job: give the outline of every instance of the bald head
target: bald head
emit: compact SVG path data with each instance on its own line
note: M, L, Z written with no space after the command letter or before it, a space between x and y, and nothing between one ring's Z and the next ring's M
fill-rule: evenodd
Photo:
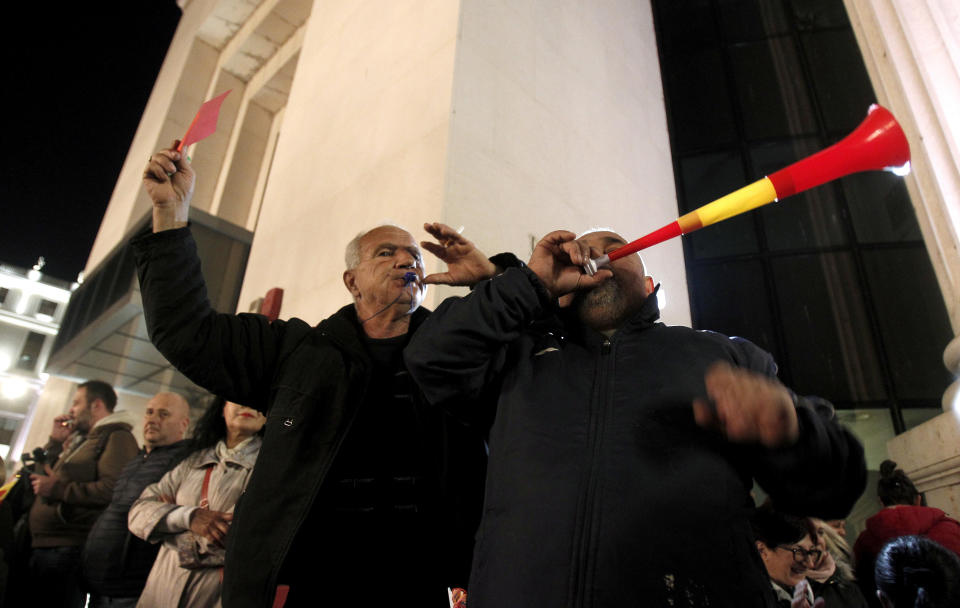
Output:
M143 432L145 444L145 448L148 452L157 447L170 445L183 439L189 424L189 404L183 397L175 393L163 392L156 395L148 402L144 415L144 421Z

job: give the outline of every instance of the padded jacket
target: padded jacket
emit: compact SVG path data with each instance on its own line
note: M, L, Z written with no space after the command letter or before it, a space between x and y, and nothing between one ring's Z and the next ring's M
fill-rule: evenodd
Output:
M508 606L769 606L775 603L749 527L753 478L785 509L828 518L844 516L863 490L866 476L862 445L834 419L832 407L822 401L797 398L800 437L793 446L777 449L727 442L715 433L696 426L690 402L705 393L704 371L717 360L773 377L776 367L770 355L745 340L655 322L660 314L655 293L609 340L560 312L529 268L514 268L478 286L468 297L446 299L415 335L405 353L408 369L432 402L490 430L488 468L482 521L478 532L468 595L471 608L502 608Z
M159 549L159 545L146 542L134 536L128 529L128 514L131 506L148 485L155 483L189 454L190 441L182 440L171 445L155 447L149 453L142 449L124 468L117 479L111 502L97 520L90 532L83 553L83 574L89 589L95 594L113 597L137 597L141 594Z

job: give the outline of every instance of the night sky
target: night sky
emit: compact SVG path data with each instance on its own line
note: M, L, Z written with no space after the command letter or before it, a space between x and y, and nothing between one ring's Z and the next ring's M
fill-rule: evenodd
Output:
M4 8L3 29L4 84L3 177L0 186L0 262L30 268L41 254L46 260L45 274L71 281L83 269L133 136L181 14L174 0L123 0L111 2L17 3L16 8Z

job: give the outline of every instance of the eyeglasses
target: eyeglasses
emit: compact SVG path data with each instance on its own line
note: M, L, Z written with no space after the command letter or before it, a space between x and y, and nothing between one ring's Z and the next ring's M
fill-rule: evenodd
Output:
M792 552L793 554L794 561L798 563L804 563L809 557L813 562L815 565L820 559L823 552L819 549L813 548L815 549L806 550L800 547L790 547L780 546L776 548Z

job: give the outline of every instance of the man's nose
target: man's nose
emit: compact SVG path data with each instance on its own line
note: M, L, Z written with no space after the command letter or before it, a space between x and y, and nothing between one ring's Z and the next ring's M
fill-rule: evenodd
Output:
M415 264L416 259L409 252L398 253L395 257L395 268L412 268Z

